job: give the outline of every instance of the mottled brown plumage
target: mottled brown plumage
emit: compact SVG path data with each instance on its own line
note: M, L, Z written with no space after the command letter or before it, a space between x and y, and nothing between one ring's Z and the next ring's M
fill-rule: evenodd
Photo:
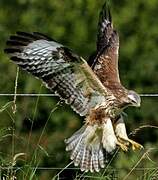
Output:
M139 144L129 139L127 135L124 121L122 115L123 110L128 106L140 106L140 96L133 91L130 91L123 87L119 79L118 62L119 37L117 32L113 29L112 20L109 8L105 3L100 15L98 30L97 47L96 56L90 59L88 63L81 57L72 52L71 50L55 41L47 36L36 32L32 33L18 32L7 41L7 47L4 51L10 55L10 59L23 69L43 81L43 82L52 92L57 94L66 103L70 105L73 110L81 116L85 116L85 125L69 138L65 140L66 146L66 150L72 152L70 157L73 161L75 166L80 166L81 171L89 171L93 172L105 167L104 160L104 150L110 153L119 145L126 152L131 144L134 150L141 147Z

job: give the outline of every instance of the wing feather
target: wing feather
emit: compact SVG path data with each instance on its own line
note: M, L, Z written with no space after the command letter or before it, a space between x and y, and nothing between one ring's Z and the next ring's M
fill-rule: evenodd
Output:
M10 55L10 59L12 60L23 69L27 71L43 81L48 88L52 91L57 93L67 104L70 104L73 109L82 116L84 116L88 113L90 108L98 104L98 99L103 100L102 98L96 98L99 97L106 96L107 92L106 88L105 88L84 59L73 53L71 50L56 42L44 35L39 33L33 33L17 32L17 35L11 36L7 43L8 46L5 50L6 53Z
M97 52L94 58L90 60L91 62L90 61L91 66L95 73L103 84L105 85L103 86L110 88L111 85L116 84L120 84L120 81L118 69L118 58L119 42L119 38L118 34L113 28L112 20L110 11L109 6L107 3L105 3L100 14L98 26L97 48Z

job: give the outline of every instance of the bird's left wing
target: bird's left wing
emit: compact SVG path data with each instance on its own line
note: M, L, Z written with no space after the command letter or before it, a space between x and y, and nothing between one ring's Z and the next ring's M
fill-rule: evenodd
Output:
M92 108L98 100L97 96L106 96L107 92L106 88L105 88L84 59L75 54L69 49L60 44L46 36L42 34L35 32L33 33L17 32L17 34L9 37L11 38L7 42L8 47L5 50L6 53L10 55L10 59L12 60L23 69L27 71L43 81L48 88L52 91L57 93L67 104L70 104L73 109L82 116L84 116L88 114L90 108Z

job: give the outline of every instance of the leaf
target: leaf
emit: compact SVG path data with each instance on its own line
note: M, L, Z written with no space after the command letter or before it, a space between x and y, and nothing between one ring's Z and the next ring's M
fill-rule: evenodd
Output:
M45 153L48 158L49 156L49 155L47 151L40 145L37 146Z
M13 101L11 101L7 103L0 108L0 113L4 111L9 107L13 105Z

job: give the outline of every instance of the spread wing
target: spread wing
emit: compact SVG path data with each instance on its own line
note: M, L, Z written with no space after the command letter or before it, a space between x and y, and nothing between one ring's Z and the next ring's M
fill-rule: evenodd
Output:
M92 59L91 60L90 64L93 69L95 73L104 85L104 86L109 87L114 84L120 84L119 74L118 69L118 56L119 42L119 38L118 34L113 28L112 20L109 8L107 4L105 3L100 14L98 26L97 48L97 52L95 57Z
M57 93L67 104L70 104L73 109L82 116L86 115L89 111L89 109L95 106L99 102L98 97L106 96L107 92L105 88L89 66L84 59L75 54L69 49L58 43L54 41L50 38L42 34L35 32L31 34L22 32L17 32L17 34L13 36L10 36L10 38L7 42L8 47L5 50L6 53L10 55L10 59L12 60L23 69L27 71L43 81L48 88L52 91Z

